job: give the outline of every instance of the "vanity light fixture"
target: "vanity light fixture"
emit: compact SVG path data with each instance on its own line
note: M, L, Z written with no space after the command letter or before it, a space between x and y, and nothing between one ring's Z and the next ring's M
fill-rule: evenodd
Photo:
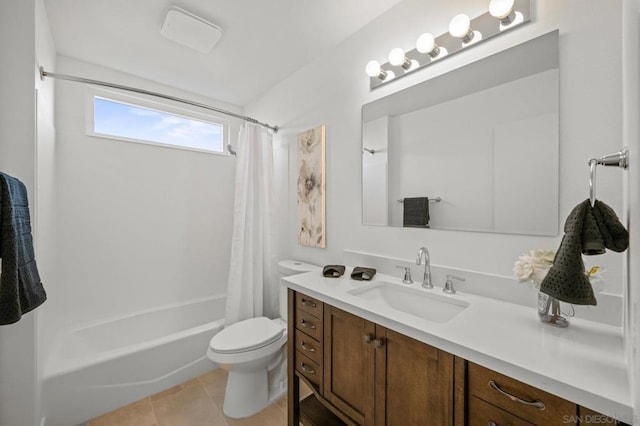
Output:
M482 38L482 34L478 31L474 31L471 27L471 21L468 15L464 14L458 14L450 21L449 26L449 34L456 38L461 39L463 46L469 45L470 43L480 41Z
M460 14L453 17L449 24L448 31L438 36L425 32L417 38L415 48L406 52L400 48L393 48L388 57L388 62L381 64L375 60L370 61L366 66L370 87L372 89L419 69L423 68L473 46L479 43L531 21L531 0L486 0L488 4L488 10L480 15L473 18L465 14Z
M515 0L491 0L489 7L489 11L492 16L500 21L500 31L502 31L523 22L524 18L523 14L518 11L514 11Z
M429 55L434 60L444 56L448 53L446 48L438 46L433 35L429 33L424 33L419 36L416 42L416 50L421 53Z

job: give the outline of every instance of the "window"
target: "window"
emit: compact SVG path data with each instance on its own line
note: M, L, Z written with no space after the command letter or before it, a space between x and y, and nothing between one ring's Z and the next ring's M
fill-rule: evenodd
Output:
M134 142L200 151L214 153L225 154L226 121L215 118L213 122L209 116L193 111L176 108L143 99L133 98L115 93L106 95L91 93L90 98L91 118L88 130L89 135Z

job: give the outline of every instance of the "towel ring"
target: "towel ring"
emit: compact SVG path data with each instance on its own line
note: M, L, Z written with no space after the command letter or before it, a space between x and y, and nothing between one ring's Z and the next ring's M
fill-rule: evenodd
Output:
M596 169L597 165L610 166L616 166L627 170L629 161L628 158L628 148L624 146L621 150L616 152L605 155L599 158L591 158L588 163L590 168L589 187L589 197L592 208L595 202L596 182Z
M590 173L589 180L589 197L591 206L594 206L595 201L596 185L596 171L598 160L594 158L589 160Z

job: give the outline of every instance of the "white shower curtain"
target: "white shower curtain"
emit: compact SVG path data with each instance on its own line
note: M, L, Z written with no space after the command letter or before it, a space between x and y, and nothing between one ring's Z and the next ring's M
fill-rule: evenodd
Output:
M278 317L278 284L275 269L275 245L272 135L265 127L251 123L244 123L239 131L235 182L234 221L229 274L227 288L225 319L227 326L245 319L261 316Z

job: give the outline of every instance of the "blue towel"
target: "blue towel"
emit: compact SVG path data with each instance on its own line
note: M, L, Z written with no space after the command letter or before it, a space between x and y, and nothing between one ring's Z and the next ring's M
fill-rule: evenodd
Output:
M31 232L27 193L25 185L17 179L0 172L0 257L2 261L2 271L0 277L0 325L9 324L19 321L22 315L36 308L46 300L46 294L41 282L36 263Z

